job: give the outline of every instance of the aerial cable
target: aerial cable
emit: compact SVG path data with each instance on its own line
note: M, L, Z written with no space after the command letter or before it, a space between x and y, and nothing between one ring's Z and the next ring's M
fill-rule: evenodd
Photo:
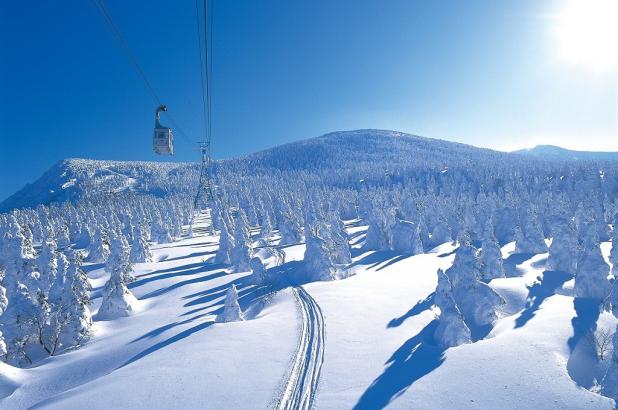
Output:
M198 53L200 61L200 74L202 89L202 94L205 140L198 143L201 156L201 164L197 190L194 200L194 210L199 211L204 202L215 200L210 180L211 174L211 158L210 154L211 150L212 132L212 87L211 83L212 59L212 37L214 6L214 0L210 1L210 14L208 11L208 4L207 0L202 0L202 5L203 15L200 16L199 0L196 0L195 4L198 41ZM200 27L200 17L203 17L203 36L204 52L202 60L202 31Z
M163 105L161 100L146 76L144 71L139 62L119 28L115 23L111 14L105 4L104 0L92 0L98 10L120 44L127 58L145 85L154 102L158 105ZM193 145L194 143L177 123L172 115L168 112L166 113L172 124L179 132L186 142Z
M204 132L208 134L208 119L207 108L204 73L204 64L202 54L202 47L200 21L200 13L199 0L195 0L196 22L196 26L197 42L200 67L201 90L202 92L202 103L203 113L202 111L204 126ZM208 27L204 27L205 31Z
M204 10L204 27L205 47L206 89L208 119L207 142L210 147L212 132L212 104L211 93L212 95L211 86L211 59L212 47L210 43L210 38L208 34L208 28L209 26L212 32L213 10L208 14L207 0L203 0ZM214 7L214 0L211 0L211 7ZM206 25L208 21L210 24Z

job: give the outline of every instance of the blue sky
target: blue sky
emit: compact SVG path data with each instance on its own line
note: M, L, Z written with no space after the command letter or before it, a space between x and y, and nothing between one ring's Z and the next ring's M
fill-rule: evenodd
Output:
M236 156L294 140L316 136L330 131L363 128L385 128L505 150L547 143L578 149L618 150L618 75L615 70L598 72L560 58L554 32L555 16L566 2L532 0L506 1L321 0L303 1L276 0L254 1L218 0L215 6L213 85L213 155L218 158ZM32 181L56 161L68 157L129 160L163 160L151 151L154 103L91 2L83 0L46 1L24 0L0 4L0 119L3 127L0 155L0 200ZM135 1L107 0L107 5L141 63L153 86L192 140L202 139L201 98L193 0L163 1ZM197 159L197 151L178 137L175 160L189 161Z

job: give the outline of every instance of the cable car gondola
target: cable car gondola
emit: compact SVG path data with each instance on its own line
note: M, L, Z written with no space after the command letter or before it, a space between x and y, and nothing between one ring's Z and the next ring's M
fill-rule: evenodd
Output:
M155 126L153 136L153 148L155 153L159 155L173 155L174 151L173 146L173 136L172 129L161 125L160 120L160 112L167 111L166 105L160 104L156 111L155 120Z

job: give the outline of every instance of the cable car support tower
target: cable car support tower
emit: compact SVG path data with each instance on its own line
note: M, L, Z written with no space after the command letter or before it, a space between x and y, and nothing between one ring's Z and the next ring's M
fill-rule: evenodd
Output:
M202 7L203 15L200 11L199 0L195 1L197 42L200 65L200 71L202 94L205 141L198 142L198 149L201 155L200 171L197 189L193 204L193 218L202 213L202 211L212 207L212 203L215 199L213 186L211 185L212 177L211 139L212 133L211 73L212 67L212 37L214 5L214 0L210 0L210 11L207 0L202 0ZM202 52L202 33L203 37L204 48ZM203 18L203 24L199 21ZM208 35L210 30L211 36Z

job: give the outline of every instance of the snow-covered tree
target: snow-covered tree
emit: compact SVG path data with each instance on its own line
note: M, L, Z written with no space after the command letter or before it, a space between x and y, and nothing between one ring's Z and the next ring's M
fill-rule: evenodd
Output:
M88 249L88 260L91 262L102 262L106 261L109 255L110 251L110 246L108 237L106 233L101 229L97 229L92 240Z
M463 317L453 297L453 291L451 283L449 279L440 268L437 273L438 277L438 284L435 296L435 304L440 310L439 323L435 331L434 338L439 345L445 348L452 347L471 342L470 330L464 321Z
M240 321L244 320L243 314L238 301L238 293L236 288L234 284L231 284L226 293L224 304L223 311L217 316L216 321L221 323L226 322Z
M303 235L302 226L298 219L290 209L287 213L282 214L282 220L279 225L279 231L281 238L279 244L282 245L290 245L300 243L303 239Z
M136 225L134 229L133 234L133 241L131 246L130 255L130 262L134 263L151 262L152 260L152 255L149 244L144 235L143 230L140 225Z
M219 244L215 258L215 262L222 264L227 264L231 263L231 252L235 245L234 239L229 231L229 226L230 222L225 219L227 218L221 218L218 224L220 227L220 233Z
M110 255L105 266L105 270L110 273L110 277L104 288L102 302L97 317L100 319L106 320L129 315L134 309L136 303L136 299L128 289L127 284L135 280L132 274L133 269L129 257L129 248L125 240L122 236L118 236L112 239L112 247Z
M133 275L132 276L133 268L130 259L130 249L125 238L122 236L116 236L111 241L111 250L105 264L105 270L111 274L115 271L119 271L125 284L132 283L135 279Z
M164 216L159 215L155 215L152 221L151 228L151 240L156 243L169 243L173 241L173 239L170 227L172 221L168 221Z
M106 283L103 292L102 302L97 315L97 319L102 320L111 320L120 317L129 316L135 309L137 300L127 287L124 281L123 269L113 269L109 279Z
M549 255L547 265L548 270L574 273L577 268L577 262L579 255L579 247L575 227L572 221L568 220L557 224L554 228L554 235L549 250Z
M602 393L606 396L618 401L618 325L613 337L613 351L610 364L606 374L602 382Z
M333 263L341 265L348 264L352 262L349 240L343 221L333 212L330 216L329 222L325 233L326 239L331 250L331 254Z
M412 222L406 221L398 218L391 230L391 248L396 252L413 255L415 255L423 253L423 246L419 232L419 225Z
M53 282L56 276L58 268L58 260L57 247L55 241L51 240L42 244L41 251L36 261L37 269L40 274L43 288L47 291Z
M311 227L305 230L306 242L306 248L303 259L305 263L306 274L309 281L328 281L336 278L336 270L327 241L321 236L319 227Z
M492 232L487 232L485 237L482 242L479 254L480 268L480 272L482 280L487 281L497 278L501 278L505 277L505 273L503 265L502 253L497 241Z
M428 248L432 248L444 243L453 241L449 227L445 220L440 219L434 226L431 232L428 244Z
M472 325L481 326L487 325L492 323L497 319L496 308L506 302L486 284L480 281L479 262L477 256L477 250L471 244L469 239L464 235L460 235L459 241L460 245L456 252L453 264L446 272L447 275L452 285L454 299L469 327Z
M2 331L0 331L0 357L2 361L6 361L8 352L6 343Z
M231 262L236 272L242 272L250 270L249 263L253 255L253 251L251 237L246 216L240 211L235 224L234 235L234 245L231 250L230 255Z
M8 304L8 300L6 292L6 290L2 285L4 277L4 273L0 270L0 317L6 311Z
M373 250L382 251L390 249L390 230L389 221L384 212L375 208L374 211L370 217L365 242L363 247L368 250Z
M547 252L547 246L544 240L542 231L535 219L534 220L530 214L527 217L523 218L522 226L518 225L514 227L516 245L515 250L518 253L531 253L535 254Z
M614 278L613 285L611 293L608 299L608 301L609 305L613 312L614 316L618 317L618 278Z
M259 286L265 284L267 281L267 275L265 267L262 261L259 257L253 257L250 262L250 268L252 272L251 279L253 284Z
M66 290L67 296L64 298L67 318L67 323L62 332L62 342L66 345L75 346L80 344L90 336L92 324L92 316L89 308L90 302L89 294L91 287L86 273L82 268L82 261L81 256L78 252L73 252L70 259L70 263L67 270L67 286Z
M590 229L588 229L577 264L575 275L574 293L576 297L603 300L610 294L611 288L607 277L609 273L609 268L602 255L596 229L597 228L590 224Z
M611 233L611 238L612 246L610 251L609 260L612 264L612 272L615 277L618 278L618 212L614 219L613 229Z

